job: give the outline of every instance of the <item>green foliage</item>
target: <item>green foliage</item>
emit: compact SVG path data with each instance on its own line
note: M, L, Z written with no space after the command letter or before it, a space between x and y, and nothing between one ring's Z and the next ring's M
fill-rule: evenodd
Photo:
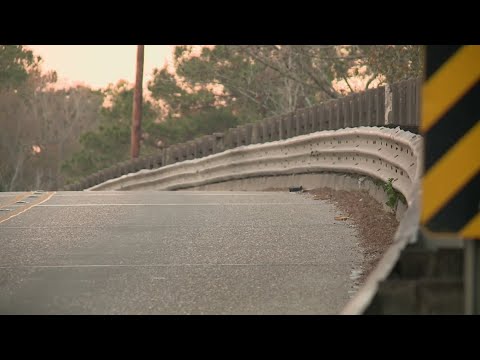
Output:
M367 73L376 76L383 75L384 79L381 83L392 83L421 76L423 71L424 61L424 55L422 46L416 45L372 45L368 46L358 46L359 50L363 57L361 62L367 66Z
M78 179L102 169L110 166L115 163L128 159L130 148L131 120L133 104L133 89L129 87L126 82L121 81L114 86L111 86L104 91L105 96L111 100L111 106L102 108L100 112L100 124L96 131L88 131L80 136L81 149L75 153L61 165L61 170L66 177L66 184L71 183ZM144 102L143 107L143 119L144 123L147 127L156 119L156 113L149 102Z
M393 187L393 182L397 180L398 179L390 178L389 177L388 182L385 183L384 182L382 186L388 197L388 202L387 200L386 205L393 209L396 207L399 200L406 204L406 200L404 196Z
M183 46L176 49L175 56L176 72L187 86L191 88L199 87L203 90L214 91L208 89L208 85L216 85L218 89L215 93L215 99L224 106L229 108L241 118L251 121L262 119L270 115L284 113L293 109L288 107L289 100L284 98L290 96L284 92L286 85L290 91L290 84L284 84L288 79L270 66L266 61L259 61L255 57L263 57L269 60L275 58L276 49L269 46L262 46L217 45L212 49L207 47L203 48L198 56L193 56L194 47L190 46ZM300 107L308 105L302 100L295 99L296 106Z
M29 75L29 69L38 65L41 60L41 57L35 57L32 51L28 50L21 45L0 45L0 88L7 88L19 86L26 81Z
M217 132L223 132L230 128L237 126L239 123L239 118L235 116L227 109L217 109L213 108L206 111L177 118L168 117L167 119L159 124L148 123L144 128L147 133L162 141L164 145L169 145L188 141L203 135L208 135Z
M212 48L181 45L174 49L174 62L177 76L170 74L166 68L155 70L153 79L148 86L156 100L160 100L167 104L170 114L180 116L187 115L189 111L198 111L221 105L228 108L242 120L250 122L270 116L284 114L325 100L341 97L340 91L333 84L333 80L344 81L353 92L350 82L354 78L363 78L367 89L374 79L386 82L393 82L421 75L423 60L422 47L415 45L377 45L373 46L341 45L217 45Z
M80 143L83 149L73 155L71 159L67 160L62 166L62 171L68 176L67 183L71 182L75 179L82 177L106 167L113 163L122 161L128 158L130 141L130 129L125 126L114 125L105 127L101 126L97 132L90 131L82 135L80 139Z
M173 74L169 73L166 68L160 69L162 70L154 69L153 80L147 85L154 99L161 100L167 105L169 112L172 116L182 116L193 112L206 111L215 107L215 97L212 92L206 89L198 89L195 91L188 92L179 85Z

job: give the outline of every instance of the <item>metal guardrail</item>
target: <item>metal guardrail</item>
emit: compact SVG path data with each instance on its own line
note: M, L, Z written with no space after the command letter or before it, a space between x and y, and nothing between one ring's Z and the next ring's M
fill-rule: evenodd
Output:
M250 177L270 176L297 173L310 173L329 172L361 174L386 183L390 178L394 178L393 187L404 195L409 204L412 200L411 188L420 173L421 163L422 140L421 136L398 129L370 127L355 128L325 131L267 143L243 146L198 159L188 160L152 170L143 170L113 179L92 187L87 190L124 190L145 189L168 190L184 189L214 183Z

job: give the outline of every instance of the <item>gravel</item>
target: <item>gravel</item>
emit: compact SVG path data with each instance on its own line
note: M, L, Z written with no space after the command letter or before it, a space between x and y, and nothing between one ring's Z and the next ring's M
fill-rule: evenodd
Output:
M383 209L383 205L378 202L365 191L337 191L326 188L320 188L307 191L308 196L312 196L314 200L325 200L335 205L339 212L339 216L343 216L347 217L346 221L350 222L357 230L358 234L358 240L363 253L362 273L358 278L359 283L362 284L370 273L376 266L385 252L393 242L394 235L399 224L393 212L387 212Z

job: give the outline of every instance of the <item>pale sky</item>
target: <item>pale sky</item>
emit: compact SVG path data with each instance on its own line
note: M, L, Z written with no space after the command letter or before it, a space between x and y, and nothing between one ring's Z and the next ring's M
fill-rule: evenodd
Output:
M57 70L60 85L67 84L83 83L96 88L106 86L110 83L115 83L122 78L133 84L135 76L136 52L136 45L26 45L37 55L41 56L43 60L43 70ZM144 87L150 78L154 67L162 68L166 61L171 62L173 45L145 45L144 74Z
M103 88L111 83L115 83L123 79L133 84L135 80L136 53L137 45L25 45L33 50L35 54L43 57L43 70L57 70L58 80L57 86L74 85L79 83L88 85L95 88ZM172 52L175 45L145 45L144 74L143 84L145 89L155 67L160 68L164 66L166 62L172 64ZM356 90L363 89L367 79L353 78L349 80L351 86ZM347 93L349 89L345 81L334 81L334 87ZM372 88L377 85L378 79L371 83Z

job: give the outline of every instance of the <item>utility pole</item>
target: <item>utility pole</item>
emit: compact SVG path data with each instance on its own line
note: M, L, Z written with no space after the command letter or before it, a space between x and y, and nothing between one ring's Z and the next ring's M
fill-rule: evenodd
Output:
M144 45L137 45L136 77L135 84L134 92L133 113L132 117L131 140L131 158L133 159L138 158L140 150L140 139L141 129L142 111L143 99L142 92L143 78L144 56Z

